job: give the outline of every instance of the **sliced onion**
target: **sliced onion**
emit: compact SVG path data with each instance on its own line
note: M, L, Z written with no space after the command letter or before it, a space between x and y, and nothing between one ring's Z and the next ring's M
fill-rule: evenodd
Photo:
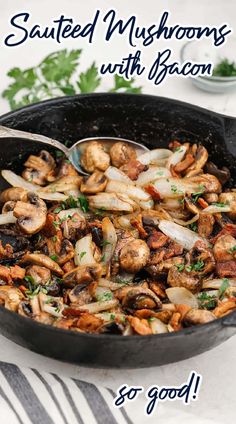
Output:
M153 334L156 334L167 333L168 331L167 325L163 323L160 319L156 318L155 317L152 321L151 319L150 326Z
M152 182L160 178L167 177L171 176L171 175L170 171L166 168L164 167L150 166L148 170L140 173L138 178L135 182L136 185L143 186Z
M119 288L123 286L121 285L126 285L126 283L116 283L112 281L108 280L104 278L100 278L98 281L98 283L100 287L109 288L111 290L115 290L119 289Z
M215 205L211 205L201 211L203 212L201 213L212 214L225 212L229 212L231 211L231 207L229 205L221 206L223 207Z
M193 223L197 221L198 221L199 217L199 214L197 214L191 218L191 219L187 221L181 220L183 219L173 218L174 222L175 222L180 225L185 226L191 225Z
M188 182L187 178L186 180L178 178L160 178L153 183L153 185L158 192L162 198L171 197L171 198L182 197L187 193L195 193L199 192L199 184L190 182Z
M112 180L109 180L106 187L106 192L115 193L119 192L120 193L126 193L130 198L135 200L138 201L147 201L151 199L151 196L145 191L142 188L131 185L125 183Z
M93 247L92 236L93 235L89 234L77 241L75 245L75 252L74 261L77 266L85 265L96 264L93 253Z
M87 311L90 313L94 314L99 312L102 311L111 309L117 306L118 304L118 300L116 299L111 299L111 300L95 302L87 304L81 306L80 305L78 309L83 311Z
M198 302L195 296L187 289L183 287L172 287L165 290L168 297L171 302L176 305L180 304L184 304L192 308L198 308Z
M43 192L39 190L37 190L37 193L40 198L44 200L53 201L55 201L59 202L67 200L68 196L64 194L57 192L50 193L48 192Z
M109 297L113 298L113 294L111 290L107 288L99 286L97 286L95 290L95 298L97 301L101 301L101 299L102 299L104 295L109 295Z
M129 197L122 193L106 193L102 192L104 193L99 193L93 196L89 196L87 197L88 199L90 208L100 209L101 208L106 209L104 210L116 211L133 212L137 207L136 203L129 198Z
M116 246L117 240L117 236L115 228L113 224L109 218L105 217L102 221L103 245L102 255L104 264L108 264L110 262L114 252Z
M60 220L65 220L71 217L75 214L78 214L82 220L84 219L84 215L82 214L80 209L78 208L69 208L71 209L61 210L57 215Z
M134 185L134 182L123 172L117 168L112 166L108 167L104 174L109 180L112 180L122 182L127 184Z
M140 201L138 202L140 207L141 207L141 209L145 210L149 210L153 208L154 204L154 201L151 199L147 200L149 201Z
M165 220L161 220L159 223L159 229L166 235L181 245L187 250L191 250L194 246L197 241L199 241L203 242L207 245L209 245L208 240L204 239L197 234L193 231L189 229L170 221Z
M202 289L219 289L221 287L222 283L222 279L214 279L210 280L205 280L202 285ZM236 287L236 279L227 279L228 282L230 287Z
M170 169L171 165L175 166L176 165L180 162L181 162L184 157L187 150L187 147L183 145L184 146L182 146L174 152L173 153L169 158L166 165L167 169Z
M113 312L103 312L95 314L95 316L107 322L115 320L116 318L120 320L125 319L125 314Z
M25 179L11 171L12 170L2 170L1 172L2 176L8 183L14 187L20 187L25 189L28 191L32 191L34 192L43 187L40 187L40 186L29 182L25 180Z
M16 218L13 214L13 211L8 212L3 214L0 214L0 225L4 225L14 223L16 223L17 219Z
M172 151L167 149L155 149L141 155L138 157L138 161L142 163L144 165L155 164L159 163L157 162L164 159L166 160L172 155Z

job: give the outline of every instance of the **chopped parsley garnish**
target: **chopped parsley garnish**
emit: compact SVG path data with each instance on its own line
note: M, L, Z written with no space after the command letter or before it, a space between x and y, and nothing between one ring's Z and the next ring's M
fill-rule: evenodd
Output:
M184 270L185 266L184 264L175 264L175 265L179 272L182 272Z
M196 271L194 272L202 271L205 265L205 263L201 260L198 261L194 264L192 264L186 267L187 272Z
M81 196L78 198L80 207L83 212L88 212L89 208L89 206L87 198L85 196Z
M236 250L236 245L234 246L228 250L227 251L228 253L233 254Z
M198 295L198 300L200 304L200 308L203 309L214 309L217 305L217 300L216 296L207 294L206 292L203 292Z
M175 152L176 152L180 151L181 147L182 146L179 146L175 148L174 151Z
M79 256L80 260L85 256L87 252L86 251L82 251Z
M115 319L115 314L110 314L110 319L113 320Z
M189 230L190 229L195 232L197 232L198 228L198 226L196 222L193 222L195 223L189 224L188 228L189 226Z
M57 242L57 236L55 234L52 238L53 243L54 242Z
M32 276L28 275L27 274L24 278L25 280L31 284L35 284L34 278Z
M57 255L51 255L50 258L51 259L54 261L57 261L58 257Z
M228 278L223 278L222 283L218 291L219 300L223 298L226 291L230 286Z
M236 76L236 66L235 62L231 62L227 59L224 59L216 65L213 70L213 74L211 75L215 76L228 77Z
M55 208L53 212L56 214L58 214L62 209L62 207L60 206L56 208Z
M165 173L162 171L158 171L157 170L156 175L161 176Z
M121 284L128 285L132 282L131 281L123 278L119 276L117 276L115 280L118 284Z
M175 194L184 194L184 192L179 190L178 189L176 185L171 185L171 191Z
M153 317L149 317L147 320L149 321L147 322L151 322L155 320L157 318Z
M105 260L105 255L106 254L102 255L101 260L101 262L104 262Z
M194 203L196 203L201 196L204 192L205 190L205 186L201 184L200 184L198 188L199 188L199 191L195 193L192 193L191 196Z
M215 206L222 208L226 206L227 206L227 204L223 202L213 202L212 205Z
M104 240L101 242L101 246L103 247L108 245L112 243L108 242L110 241Z
M100 303L101 302L107 301L113 299L113 294L110 292L104 292L104 293L98 296L97 299Z

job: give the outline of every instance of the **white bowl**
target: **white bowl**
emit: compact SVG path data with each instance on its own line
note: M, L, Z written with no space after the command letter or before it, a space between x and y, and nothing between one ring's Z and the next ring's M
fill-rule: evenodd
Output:
M196 62L205 63L212 62L216 65L222 61L222 60L227 59L231 62L236 62L236 38L231 36L228 40L224 45L219 47L215 47L212 40L206 39L198 41L191 41L185 44L182 48L180 53L180 57L182 62L189 60ZM236 88L236 76L231 77L209 76L200 76L196 78L191 77L193 84L202 90L214 93L223 93L229 91Z

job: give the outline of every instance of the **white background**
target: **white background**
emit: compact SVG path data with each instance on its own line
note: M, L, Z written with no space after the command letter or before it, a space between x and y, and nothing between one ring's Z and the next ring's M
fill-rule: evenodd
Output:
M76 40L64 41L60 47L55 41L35 40L29 41L19 47L13 48L8 48L4 46L3 40L11 31L9 20L15 13L24 12L30 12L32 25L36 23L47 25L62 14L72 17L79 23L84 23L91 19L97 8L101 9L102 16L107 9L115 8L119 12L119 16L124 18L136 13L139 25L149 25L158 20L160 13L165 9L169 9L171 13L170 24L215 25L226 22L236 31L236 5L235 0L171 0L167 1L161 0L116 0L111 1L101 0L0 0L0 93L8 85L9 79L6 75L7 71L13 66L26 67L35 65L47 54L60 48L83 48L84 52L81 58L81 70L85 69L94 59L99 64L108 61L118 61L132 50L123 38L114 38L112 44L108 45L103 42L104 28L99 26L94 44L90 45L82 40ZM60 363L37 355L15 345L1 336L0 341L0 360L7 361L73 376L115 389L122 383L127 383L137 385L143 384L147 387L152 384L164 385L176 385L186 381L189 373L192 369L203 375L203 382L198 401L187 407L174 403L162 405L155 416L159 423L184 423L191 422L199 424L215 423L230 424L235 421L236 366L235 357L236 341L235 337L214 350L183 362L162 367L143 370L94 370ZM138 84L143 86L143 92L184 100L232 116L236 116L236 91L221 95L211 94L200 91L192 85L191 81L181 78L170 78L164 85L155 87L152 83L147 81L144 77L140 77ZM174 52L173 58L179 59L179 51L184 41L159 41L144 51L143 59L147 65L152 62L156 52L165 47L171 47ZM139 416L138 422L147 422L142 415L142 402L134 404ZM8 111L8 103L1 98L0 103L0 114ZM111 83L108 78L103 81L102 89L106 90Z

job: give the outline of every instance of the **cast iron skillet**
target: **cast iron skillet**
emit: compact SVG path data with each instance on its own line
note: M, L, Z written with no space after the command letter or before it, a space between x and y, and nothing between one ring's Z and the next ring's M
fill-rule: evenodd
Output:
M0 118L0 124L27 131L43 134L69 144L85 137L100 136L112 136L121 137L144 143L151 148L158 147L166 147L171 139L187 140L191 142L201 142L208 150L211 158L219 167L224 165L230 168L234 183L236 182L236 171L234 165L236 154L236 119L224 116L181 102L164 98L145 95L115 94L91 94L60 98L40 103L7 114ZM92 335L68 331L41 324L0 307L0 330L2 334L19 344L41 354L65 361L97 367L133 368L160 365L182 360L206 351L223 342L236 333L236 312L207 324L193 327L174 333L149 336L134 336L124 337L116 335ZM29 153L38 152L41 148L35 144L21 140L15 149L10 139L0 141L0 169L9 167L16 171L20 171L20 164ZM0 179L0 191L7 186Z

